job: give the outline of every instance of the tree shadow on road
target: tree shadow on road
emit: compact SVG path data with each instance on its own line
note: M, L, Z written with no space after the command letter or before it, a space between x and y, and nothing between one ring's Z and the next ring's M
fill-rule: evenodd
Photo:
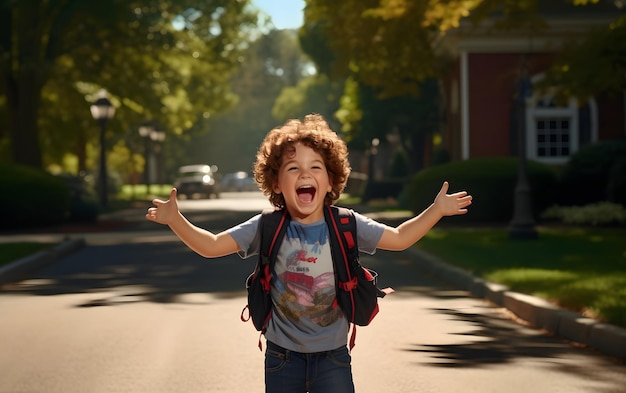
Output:
M483 368L530 359L562 372L573 373L593 380L599 377L591 374L583 362L571 362L574 343L569 342L546 331L532 328L504 308L499 308L484 300L477 300L479 306L473 305L468 309L465 304L445 308L448 300L455 304L455 299L466 299L472 296L468 291L456 289L452 284L443 281L427 269L423 269L414 263L414 254L401 253L393 258L384 253L380 253L384 262L380 263L369 257L363 259L376 268L387 284L391 284L398 292L397 296L416 296L432 298L438 306L429 309L440 315L460 323L469 330L462 333L455 332L447 333L458 338L440 343L434 342L419 342L411 344L406 350L417 354L416 359L423 365L446 368ZM608 367L624 367L626 361L605 355L591 349L583 349L598 356L594 358ZM616 387L624 382L623 378L615 382Z
M87 307L128 304L136 302L179 303L189 302L190 294L209 294L213 297L224 298L232 298L246 295L245 280L254 267L255 259L243 260L236 255L209 260L201 257L180 243L166 243L164 244L126 244L111 246L92 246L86 247L39 271L34 273L26 280L5 286L2 293L15 293L48 296L68 294L92 294L87 301L76 306Z
M546 332L515 323L505 314L505 310L485 306L486 313L467 312L448 308L432 308L436 312L474 327L470 332L451 334L465 337L451 344L433 344L415 343L405 350L422 355L430 361L420 362L429 366L449 368L484 368L518 361L529 358L543 367L547 367L559 372L578 375L585 379L602 381L608 383L606 375L599 376L588 363L572 361L575 357L572 353L574 344L554 336ZM623 361L594 352L594 358L602 367L619 369L625 365ZM615 377L615 387L621 386L623 380ZM614 387L606 391L616 391Z
M467 336L467 342L456 344L416 344L416 348L410 350L427 354L434 360L428 364L444 367L479 367L494 364L499 364L522 357L537 357L546 358L557 357L572 349L567 344L557 341L554 337L514 325L508 320L498 317L494 314L490 315L464 312L451 309L432 309L437 312L471 325L476 329L466 333L450 333L456 335Z

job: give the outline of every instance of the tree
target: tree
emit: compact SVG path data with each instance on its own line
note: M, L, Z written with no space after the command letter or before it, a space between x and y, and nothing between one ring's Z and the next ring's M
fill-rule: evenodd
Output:
M238 103L227 111L210 119L210 126L213 131L209 135L196 139L195 143L187 150L189 159L218 165L221 172L227 172L250 169L260 143L267 132L274 127L284 122L286 113L275 113L273 109L276 100L284 89L291 89L309 74L310 62L304 55L299 47L295 30L279 30L273 29L261 36L243 53L241 67L231 80L233 92L238 96Z
M626 88L626 20L626 13L619 17L607 28L595 29L580 42L571 42L557 59L555 63L547 73L542 85L545 88L559 86L557 97L563 99L574 96L583 99L603 93L612 94L621 94Z
M333 77L345 77L352 75L360 82L376 90L380 97L416 95L421 82L438 75L442 65L442 59L438 58L434 50L439 32L459 24L458 20L475 6L476 1L450 0L444 2L400 0L348 0L339 2L331 0L308 0L305 10L305 23L301 30L301 40L306 51L314 60L322 72L327 72Z
M42 166L41 140L55 140L58 128L47 129L61 122L75 126L62 128L64 133L77 135L80 140L88 114L88 110L76 111L74 105L83 99L81 107L87 107L83 97L105 86L112 95L112 101L126 110L118 111L115 121L124 130L146 118L159 119L172 134L180 135L194 124L200 112L207 117L213 112L219 112L233 103L234 99L228 88L229 78L237 64L239 56L256 22L255 14L248 11L248 1L210 0L163 1L159 0L104 0L93 2L78 0L61 0L57 1L29 0L22 1L2 0L0 4L0 71L3 75L0 90L4 98L3 113L9 132L1 137L10 139L13 162L38 167ZM39 124L43 100L54 103L61 114ZM72 106L67 112L59 108L68 101Z
M304 25L299 32L302 46L316 63L318 70L334 78L347 78L341 108L336 114L353 147L366 148L371 138L387 133L391 125L399 126L397 119L402 118L403 144L409 158L422 157L424 152L417 146L431 143L426 137L438 131L439 121L434 121L431 115L438 114L439 95L428 82L443 77L447 71L447 59L438 52L439 39L449 30L458 26L463 18L477 25L489 18L494 22L491 26L495 32L502 29L528 31L534 31L549 28L542 16L545 11L558 11L571 6L599 7L616 13L616 4L594 0L569 0L546 2L534 0L449 0L443 1L415 0L307 0ZM623 91L625 85L624 68L626 61L626 18L623 14L613 24L590 35L581 43L573 42L544 81L552 86L559 86L562 94L584 96L603 91ZM413 162L413 169L419 169L419 163ZM398 105L386 105L394 102Z
M540 30L548 27L542 15L545 11L554 12L578 5L613 12L617 19L605 27L591 33L582 43L573 41L552 71L554 78L570 93L596 92L604 89L621 90L624 85L623 65L625 56L626 16L619 12L619 2L594 0L570 0L543 2L536 0L447 0L443 1L419 0L307 0L305 11L305 23L300 32L303 47L316 63L320 71L335 77L353 76L357 81L375 89L379 96L387 97L417 94L421 81L439 77L446 71L446 59L437 55L439 39L446 31L458 26L463 18L476 24L495 16L494 30ZM603 73L597 72L596 60L601 60Z
M344 126L350 125L343 128L344 137L352 149L365 151L370 148L372 139L378 139L384 146L389 138L397 138L398 145L405 153L409 160L410 173L416 173L425 166L427 157L425 153L430 153L433 135L440 130L442 122L442 112L439 82L435 79L430 79L419 84L421 93L418 97L410 96L400 96L381 99L372 88L349 81L343 95L341 107L338 112L338 118ZM344 120L343 115L352 117ZM359 107L356 111L352 106Z
M558 99L566 99L573 97L584 99L601 93L620 94L626 87L626 78L624 71L626 64L626 16L623 2L603 0L565 0L561 2L540 2L536 0L525 0L517 2L508 2L501 0L484 0L471 12L470 19L478 23L496 12L502 17L494 25L494 29L523 29L523 31L534 31L548 28L543 16L550 14L554 15L583 7L586 13L593 16L592 11L604 16L611 16L615 18L604 26L599 26L588 31L582 38L578 36L570 37L558 54L553 65L546 73L544 80L537 85L542 89L551 89L557 87L555 94Z
M343 90L343 84L338 81L331 81L324 75L314 75L301 79L297 86L285 87L277 98L274 105L272 112L275 119L303 118L306 114L316 113L325 117L333 128L334 114L339 108L339 99Z

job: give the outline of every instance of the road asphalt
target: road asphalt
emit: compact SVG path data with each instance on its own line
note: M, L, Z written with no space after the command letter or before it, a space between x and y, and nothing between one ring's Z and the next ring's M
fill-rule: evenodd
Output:
M509 290L507 287L486 281L427 253L411 247L410 252L416 265L427 274L475 297L485 299L496 305L507 309L522 323L535 328L544 330L565 339L596 350L608 355L626 359L626 329L585 317L577 313L562 309L542 299ZM131 227L138 231L144 231L148 228L154 230L154 224L143 221L144 206L103 216L97 224L55 228L36 233L32 232L0 235L0 242L31 241L53 242L58 244L47 250L22 258L0 268L0 291L4 284L19 281L35 271L42 268L91 243L121 241L128 236L128 232L120 232L121 227L127 230ZM403 217L384 216L394 213L372 213L373 218L393 220ZM163 230L164 236L174 236ZM74 233L70 238L68 232Z

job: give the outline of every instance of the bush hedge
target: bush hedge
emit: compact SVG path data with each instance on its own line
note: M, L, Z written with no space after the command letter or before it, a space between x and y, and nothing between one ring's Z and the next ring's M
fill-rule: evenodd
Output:
M469 214L455 218L455 220L478 222L506 222L512 220L513 212L515 188L517 183L518 161L515 157L503 157L499 158L480 158L453 162L424 169L415 175L408 186L409 206L416 213L420 212L431 204L444 181L448 181L450 185L449 193L464 190L468 191L474 198ZM534 215L537 219L543 210L555 203L558 180L556 172L552 167L533 161L527 161L527 168L528 178L531 191L531 202Z
M571 157L564 167L561 176L561 191L558 203L562 205L584 205L607 201L618 203L626 206L626 159L626 139L619 139L615 140L607 140L584 146L575 153Z
M402 178L389 178L391 179L368 181L363 194L362 199L363 202L367 202L372 200L389 198L398 199L398 198L406 184L406 179Z
M560 206L556 205L549 208L542 213L542 218L549 220L556 220L566 224L578 225L605 226L621 226L626 225L626 208L619 204L608 202L601 202L599 203L582 206Z
M608 175L607 189L607 200L621 205L626 207L626 153L624 156L617 158L612 165Z
M367 175L363 173L357 172L351 172L349 177L345 188L342 192L353 196L362 197L364 191L367 184Z
M93 187L87 182L83 176L64 174L60 176L68 186L70 199L68 220L74 222L96 222L100 209L96 193Z
M18 229L39 226L44 226L61 223L67 216L69 205L69 191L65 182L61 179L41 170L23 166L2 164L0 168L0 183L3 187L3 191L0 195L0 215L2 219L0 223L0 229Z

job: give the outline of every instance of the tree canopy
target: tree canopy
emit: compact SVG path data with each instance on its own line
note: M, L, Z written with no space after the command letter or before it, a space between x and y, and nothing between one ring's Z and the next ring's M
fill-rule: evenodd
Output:
M341 101L341 107L336 115L353 146L366 147L374 137L384 140L391 127L401 130L403 148L411 156L421 153L422 144L429 143L425 136L437 132L441 121L437 90L430 82L447 74L449 62L443 51L438 51L442 37L465 21L477 25L489 19L492 31L496 34L501 30L528 32L549 28L545 15L554 14L579 6L592 10L599 10L618 17L610 25L598 27L584 38L571 41L557 58L553 68L546 73L545 83L559 87L561 94L583 97L607 91L620 92L626 88L624 68L626 63L626 17L619 11L619 3L600 0L566 0L546 2L535 0L510 1L506 0L307 0L305 11L305 23L299 32L302 46L315 62L319 71L334 78L348 80ZM420 167L420 163L413 163L414 170Z
M626 88L626 14L623 14L606 28L598 28L593 30L582 41L569 43L547 74L546 79L542 82L546 86L559 86L558 95L562 98L574 96L583 99L602 93L613 94L621 94Z
M298 86L310 76L311 63L300 49L295 31L271 29L265 34L257 38L242 55L243 60L239 69L230 81L233 91L238 97L237 104L222 114L211 118L210 123L211 132L203 137L197 138L193 146L189 146L187 157L196 161L217 164L222 172L249 170L252 166L258 147L266 133L274 127L283 123L290 117L302 117L300 101L290 94L287 101L279 99L285 92L300 91Z
M617 5L603 4L598 0L565 0L558 2L541 2L537 0L447 0L443 1L421 0L307 0L305 11L305 24L300 32L303 49L316 61L319 71L335 77L353 76L357 81L375 89L381 98L417 94L421 82L441 75L445 70L445 59L436 54L441 37L449 30L459 26L463 18L477 24L493 16L497 16L493 29L541 29L547 27L543 15L544 11L575 5L617 10ZM590 91L615 85L616 78L619 86L623 86L623 67L626 24L623 16L589 36L583 44L572 44L553 72L562 74L560 82L572 84L572 92ZM605 60L604 73L588 78L581 84L580 78L594 69L589 63L595 59L590 52Z
M61 150L85 151L85 146L70 146L93 139L95 132L85 132L94 125L88 111L89 101L100 88L106 88L118 110L111 129L126 133L144 120L156 120L173 136L182 136L198 122L232 105L235 99L229 88L230 77L240 62L240 57L256 27L256 15L249 6L249 0L134 0L103 0L92 2L77 0L30 0L24 1L2 0L0 4L0 70L2 74L0 108L0 118L6 125L0 135L3 150L10 151L13 162L39 167L43 165L41 145L46 142L46 150L56 151L49 143Z

